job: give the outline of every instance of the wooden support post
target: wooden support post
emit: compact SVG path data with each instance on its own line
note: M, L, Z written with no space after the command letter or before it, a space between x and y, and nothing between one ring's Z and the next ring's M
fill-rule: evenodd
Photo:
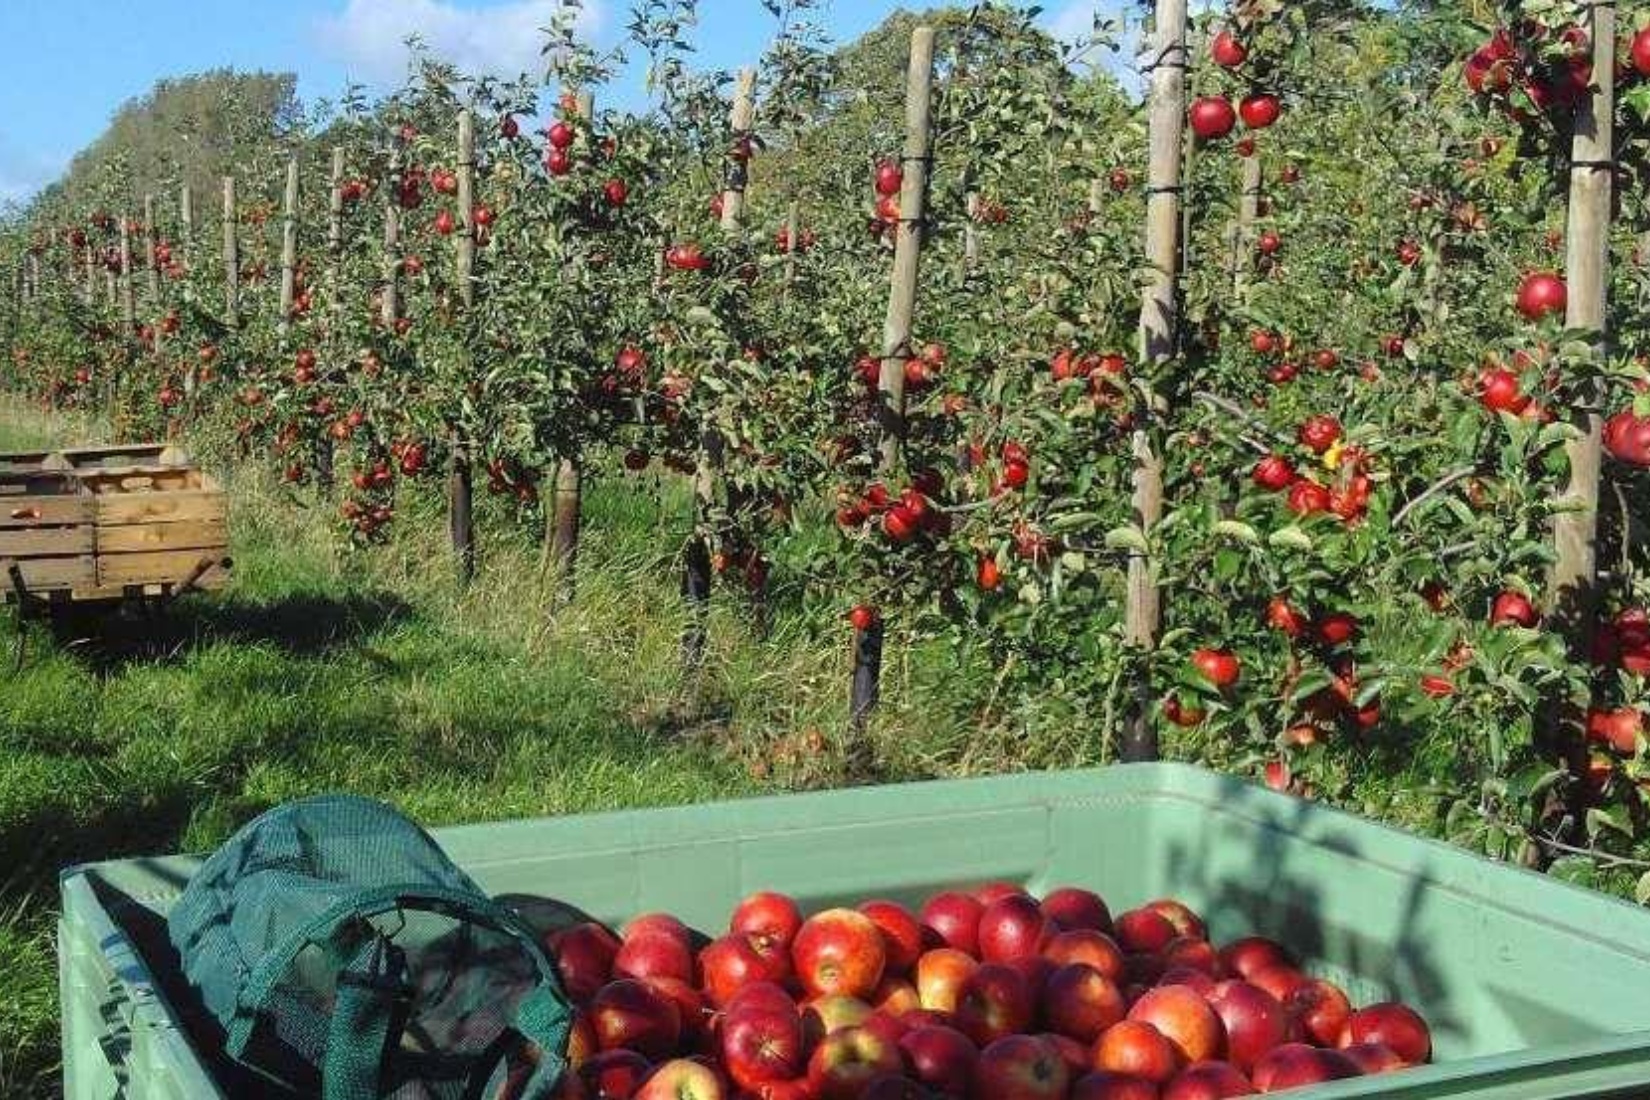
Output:
M1602 3L1588 6L1593 54L1592 90L1576 109L1572 145L1568 215L1566 328L1594 333L1597 355L1603 356L1608 338L1607 305L1613 193L1616 7ZM1548 575L1551 620L1565 634L1574 656L1585 662L1591 649L1598 603L1597 539L1602 463L1602 394L1594 382L1575 400L1577 437L1565 445L1570 474L1553 527L1555 558ZM1586 767L1585 716L1591 700L1585 695L1579 698L1556 698L1547 706L1541 730L1553 750L1583 774Z
M895 471L901 462L905 430L905 365L912 356L911 343L926 206L931 150L931 111L935 34L933 28L921 25L913 31L908 65L905 144L902 159L903 180L889 303L886 315L879 388L878 414L882 438L880 448L881 468L886 472Z
M297 155L293 154L287 161L283 202L280 295L277 328L283 338L289 334L296 292L296 268L298 239L299 163Z
M1141 362L1159 365L1177 354L1179 318L1178 285L1181 250L1182 164L1185 111L1187 0L1155 0L1155 38L1149 53L1149 167L1145 255L1148 271L1140 318ZM1149 656L1157 644L1161 626L1161 605L1153 561L1148 551L1135 550L1129 555L1125 615L1125 642L1140 658L1120 754L1125 760L1144 761L1158 758L1157 734L1153 723ZM1134 431L1131 446L1134 462L1132 507L1135 525L1149 539L1163 512L1163 465L1149 428L1163 413L1154 394L1141 427Z
M469 586L475 574L476 558L473 512L473 472L469 444L458 425L451 429L448 501L450 538L460 586ZM473 221L475 156L473 115L469 109L462 109L457 118L457 200L460 229L456 252L456 277L461 305L468 311L474 304L474 254L475 242Z
M785 276L784 295L788 300L797 278L798 258L801 251L801 225L800 202L793 199L788 208L786 228L788 244L785 263Z
M736 147L728 158L728 174L724 186L721 225L725 232L734 233L742 226L748 180L749 145L754 115L754 91L756 75L754 68L745 68L738 73L730 119L730 127Z
M877 413L880 433L879 464L886 476L896 474L902 462L906 430L904 373L910 359L921 250L924 242L927 195L932 151L931 121L935 34L932 27L919 26L913 30L908 61L905 139L902 156L903 179L900 200L900 221L896 231L895 252L882 350ZM855 731L863 731L878 701L884 634L880 618L870 629L856 632L849 715Z
M222 180L222 257L224 272L225 298L225 323L231 328L239 328L239 257L237 224L238 218L234 176L224 176Z
M153 195L146 194L144 198L144 257L147 273L148 308L151 315L157 317L161 310L161 275L158 260L159 237L157 228L156 205ZM159 348L158 325L157 327L157 354Z
M1230 263L1231 276L1234 288L1240 292L1246 285L1252 265L1254 241L1253 228L1258 218L1259 202L1264 182L1261 155L1258 150L1243 161L1237 217L1233 227Z
M122 214L119 225L119 285L121 316L125 340L134 339L136 329L136 309L132 268L132 246L129 217Z
M981 198L977 192L969 192L966 197L965 210L964 245L964 254L965 274L972 277L978 269L980 246L978 224L978 219L981 206Z
M192 187L186 182L180 186L179 205L181 236L181 254L185 270L193 273L195 218L193 192Z
M380 297L380 321L388 337L393 337L399 316L398 284L401 259L400 254L399 209L397 202L402 183L402 171L398 152L391 155L386 178L384 201L383 244Z

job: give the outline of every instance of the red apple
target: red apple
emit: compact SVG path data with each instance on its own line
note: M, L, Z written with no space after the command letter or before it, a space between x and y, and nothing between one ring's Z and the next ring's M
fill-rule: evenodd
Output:
M1089 929L1108 933L1112 926L1110 911L1102 898L1094 892L1075 887L1060 887L1043 897L1040 909L1058 931Z
M693 983L696 977L693 951L687 938L670 932L645 929L639 932L628 931L615 957L612 969L615 976L640 979L652 977L670 977Z
M1201 996L1207 998L1213 990L1217 982L1206 970L1184 965L1170 967L1162 972L1155 985L1180 985L1190 988Z
M925 1085L950 1096L964 1095L973 1076L978 1056L977 1048L965 1035L953 1028L942 1025L925 1025L908 1032L898 1041L912 1076Z
M1036 901L1023 893L1008 895L987 903L981 914L978 927L979 955L984 962L999 962L1037 954L1050 934L1050 924Z
M1221 974L1221 964L1218 954L1212 944L1202 938L1180 935L1164 947L1160 954L1163 962L1167 968L1189 968L1199 970L1211 976Z
M884 900L872 900L862 904L857 908L872 921L882 933L885 949L887 973L893 975L907 975L927 946L922 923L908 908L896 902Z
M612 978L613 965L620 946L619 940L603 925L593 922L580 922L547 936L545 947L555 963L564 989L576 1003L586 1002Z
M726 1015L720 1030L722 1063L739 1088L759 1094L770 1083L796 1079L802 1076L807 1064L805 1042L801 1020L796 1012L753 1007Z
M850 909L838 908L820 913L804 922L792 946L793 967L798 980L811 997L838 992L861 998L869 997L881 981L886 963L886 951L881 930L868 916Z
M1192 909L1177 900L1164 898L1148 902L1143 908L1159 913L1173 925L1178 936L1205 939L1207 934L1204 922Z
M1286 1002L1291 993L1309 980L1303 973L1291 966L1270 966L1251 971L1246 980L1268 993L1281 1003Z
M835 1032L864 1025L873 1012L872 1006L863 1001L846 995L837 994L816 998L802 1007L804 1033L811 1044Z
M1026 979L1020 972L1004 964L985 962L965 979L959 992L953 1013L957 1029L981 1047L1005 1036L1029 1030L1034 1020L1036 1005Z
M1103 1032L1124 1018L1126 1009L1122 994L1115 983L1095 968L1082 963L1074 963L1060 967L1050 977L1041 1000L1043 1021L1050 1030L1084 1043L1093 1044Z
M1013 1035L998 1040L981 1052L975 1070L971 1093L974 1100L1064 1100L1070 1083L1070 1072L1053 1045L1037 1037L1026 1035Z
M594 1100L627 1100L638 1095L638 1091L652 1073L652 1063L636 1051L616 1048L593 1055L577 1069L577 1078L588 1096Z
M1186 1062L1198 1062L1220 1057L1225 1047L1225 1034L1221 1019L1199 993L1183 986L1161 986L1147 992L1129 1010L1128 1019L1150 1024L1176 1045Z
M1087 929L1077 929L1055 934L1044 946L1042 955L1057 966L1078 963L1089 965L1114 982L1121 982L1125 975L1125 960L1123 952L1112 938L1103 932Z
M967 979L980 965L972 956L951 948L940 948L927 952L919 958L915 971L917 991L922 1007L927 1010L950 1013L955 1010L958 998Z
M1431 1038L1429 1026L1412 1008L1396 1002L1384 1002L1364 1007L1351 1014L1337 1040L1337 1045L1344 1048L1359 1044L1380 1044L1390 1049L1407 1063L1413 1065L1426 1063L1431 1057Z
M1540 623L1540 614L1528 598L1521 593L1509 590L1498 594L1493 602L1490 620L1493 626L1515 626L1527 628L1534 628Z
M730 934L714 941L699 954L698 965L705 991L715 1007L724 1007L742 987L757 981L782 982L787 975L786 969L777 970L770 960L758 952L747 935Z
M1285 1008L1275 997L1258 987L1240 979L1218 983L1206 999L1222 1022L1227 1036L1226 1057L1235 1065L1246 1072L1268 1051L1284 1042L1288 1036L1290 1023Z
M1172 1078L1180 1069L1183 1059L1178 1047L1148 1022L1125 1019L1107 1030L1096 1044L1093 1054L1093 1065L1097 1069L1144 1079L1160 1085Z
M1028 891L1022 886L1011 882L997 881L984 884L971 891L971 895L983 906L989 906L995 902L1011 897L1029 897ZM1028 453L1023 446L1017 443L1004 444L1003 451L1006 456L1015 456L1005 460L1024 464L1028 459Z
M809 1061L807 1076L821 1100L857 1100L870 1081L882 1075L901 1072L903 1064L900 1048L887 1038L864 1028L848 1028L828 1034L815 1049Z
M703 995L693 986L678 979L663 977L642 979L653 991L671 1002L676 1006L680 1023L683 1044L691 1046L703 1033L707 1020L708 1012Z
M678 1059L665 1063L656 1069L635 1095L635 1100L725 1100L728 1092L716 1072L702 1063L688 1059Z
M1273 940L1258 936L1252 936L1233 941L1220 950L1221 961L1226 970L1242 978L1247 978L1254 973L1272 966L1294 967L1296 961L1285 947Z
M1346 1025L1351 1014L1351 1006L1344 992L1332 983L1322 979L1309 979L1290 992L1284 1002L1284 1006L1302 1037L1319 1046L1334 1046Z
M1387 1045L1377 1042L1355 1043L1340 1050L1359 1070L1362 1075L1374 1075L1392 1072L1409 1067L1408 1063Z
M1524 276L1518 288L1516 300L1517 309L1527 320L1536 321L1550 314L1563 314L1567 305L1567 288L1564 280L1553 272L1533 272Z
M1162 914L1150 908L1140 908L1123 913L1115 920L1116 941L1126 952L1155 953L1167 946L1178 935L1175 926ZM1237 680L1237 659L1229 654L1208 650L1199 650L1193 659L1194 666L1219 688Z
M1162 1092L1162 1100L1224 1100L1228 1098L1252 1095L1256 1092L1247 1077L1230 1063L1218 1061L1206 1061L1190 1065L1168 1083Z
M681 1021L676 1005L643 982L629 979L622 979L604 986L592 1000L589 1013L602 1050L629 1049L651 1059L665 1058L674 1052L681 1037Z
M1235 36L1230 31L1222 30L1212 40L1210 50L1212 58L1216 64L1224 68L1235 68L1241 66L1248 56L1247 47Z
M1188 112L1189 121L1196 137L1202 140L1218 139L1230 133L1236 122L1236 113L1228 100L1218 96L1206 96L1193 101Z
M920 997L913 982L904 978L885 977L871 995L870 1002L873 1009L892 1018L897 1019L922 1008Z
M749 895L735 909L730 920L729 933L746 936L760 944L771 944L788 951L803 923L802 915L795 901L786 895L765 891Z
M972 896L954 892L946 892L934 896L925 903L919 915L923 924L934 931L946 945L971 955L977 955L979 948L979 922L984 906Z
M1302 1043L1288 1043L1275 1048L1262 1058L1250 1076L1258 1092L1269 1093L1358 1076L1358 1068L1344 1055L1334 1050L1325 1050Z

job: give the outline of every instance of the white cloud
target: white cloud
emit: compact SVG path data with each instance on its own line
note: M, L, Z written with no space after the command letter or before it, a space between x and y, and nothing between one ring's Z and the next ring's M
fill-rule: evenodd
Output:
M405 40L415 34L434 55L457 66L463 73L510 78L522 73L538 73L542 67L541 50L546 36L541 32L564 6L563 0L507 0L463 8L449 0L346 0L343 12L319 20L315 31L322 47L347 67L351 78L370 83L393 83L405 76L409 57ZM602 15L599 0L585 0L580 17L580 33L589 38L599 30Z

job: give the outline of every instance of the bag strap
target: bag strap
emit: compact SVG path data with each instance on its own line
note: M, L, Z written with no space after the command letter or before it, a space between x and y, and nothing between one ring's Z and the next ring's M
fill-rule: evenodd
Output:
M373 935L338 974L336 998L329 1026L323 1075L324 1100L379 1100L392 1045L398 1045L413 993L403 951L383 935Z
M483 1100L500 1067L508 1066L510 1055L520 1051L523 1040L533 1048L532 1071L508 1093L510 1100L548 1100L568 1068L565 1056L572 1023L571 1012L553 989L541 984L520 1000L513 1015L511 1032L501 1037L475 1066L462 1100Z

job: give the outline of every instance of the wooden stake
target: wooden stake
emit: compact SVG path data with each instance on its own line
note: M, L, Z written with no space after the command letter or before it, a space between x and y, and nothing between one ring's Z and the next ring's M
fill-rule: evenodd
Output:
M148 306L152 315L158 315L161 309L161 288L159 264L157 259L159 241L156 224L156 205L153 195L146 194L144 198L144 220L145 242L144 252L147 271ZM159 344L157 335L157 353Z
M786 228L788 245L785 264L785 283L784 294L788 300L797 278L798 256L801 250L801 227L800 202L793 199L789 205Z
M1177 289L1180 256L1182 159L1184 130L1187 0L1156 0L1156 39L1151 48L1149 112L1150 158L1145 252L1148 271L1140 318L1141 362L1158 363L1171 359L1177 351L1178 308ZM1161 624L1161 607L1153 563L1147 551L1132 551L1129 558L1125 616L1125 642L1144 657L1156 647ZM1132 505L1136 527L1149 538L1163 511L1163 467L1148 430L1144 426L1134 432L1131 445L1134 461ZM1157 735L1152 723L1150 674L1144 666L1135 675L1134 698L1122 744L1122 758L1133 761L1155 760L1158 755ZM1162 408L1147 409L1147 422L1161 416Z
M222 180L222 250L225 291L225 323L232 328L239 328L239 256L237 223L238 219L234 177L225 175Z
M280 297L277 329L284 338L290 331L295 295L298 234L299 170L298 159L295 153L287 162L283 206Z
M895 471L901 460L905 431L905 364L912 356L911 343L926 206L931 149L931 97L933 78L935 32L931 27L919 26L913 31L908 66L905 145L902 159L903 179L890 297L886 316L879 390L879 417L881 432L881 467L886 472Z
M187 182L181 185L179 199L180 222L182 238L180 243L185 270L192 272L195 219L193 195L192 188Z
M452 549L456 559L458 581L463 586L468 586L474 578L476 559L473 513L473 474L468 442L455 425L450 436L451 458L448 489L449 525ZM469 109L460 110L457 121L457 200L460 229L455 261L460 303L467 310L474 305L473 267L474 258L473 194L475 161L473 115Z
M399 152L391 154L386 183L383 232L382 281L380 300L380 319L387 336L393 337L399 316L398 283L401 258L399 254L399 210L397 197L401 189L402 179Z
M1566 274L1567 290L1566 328L1596 333L1596 354L1603 356L1608 336L1607 306L1614 161L1615 51L1616 10L1612 4L1588 5L1592 20L1593 89L1576 110L1571 158ZM1602 463L1602 394L1594 382L1576 400L1578 437L1565 445L1571 473L1553 527L1556 557L1548 577L1552 619L1568 639L1573 654L1584 661L1590 652L1597 608L1597 535ZM1586 769L1586 752L1583 726L1589 699L1583 698L1553 700L1542 731L1575 767Z
M1252 265L1253 228L1258 218L1259 201L1263 186L1263 168L1259 151L1243 160L1237 220L1233 227L1230 264L1233 287L1240 291L1246 286Z
M971 276L977 271L979 260L979 246L978 218L982 200L977 192L969 192L966 198L964 237L964 253L965 273Z
M132 271L132 247L129 217L122 215L119 225L119 286L121 313L125 339L129 340L134 337L136 328L136 310Z
M754 68L741 69L737 79L729 125L740 155L730 155L728 159L728 174L724 189L721 225L723 230L730 233L737 231L742 223L748 182L748 140L751 134L754 114L754 90L756 75Z
M344 204L343 178L345 167L345 151L340 145L332 149L329 176L329 228L328 235L329 281L331 292L331 305L335 325L341 324L343 317L343 297L341 285L342 271Z

